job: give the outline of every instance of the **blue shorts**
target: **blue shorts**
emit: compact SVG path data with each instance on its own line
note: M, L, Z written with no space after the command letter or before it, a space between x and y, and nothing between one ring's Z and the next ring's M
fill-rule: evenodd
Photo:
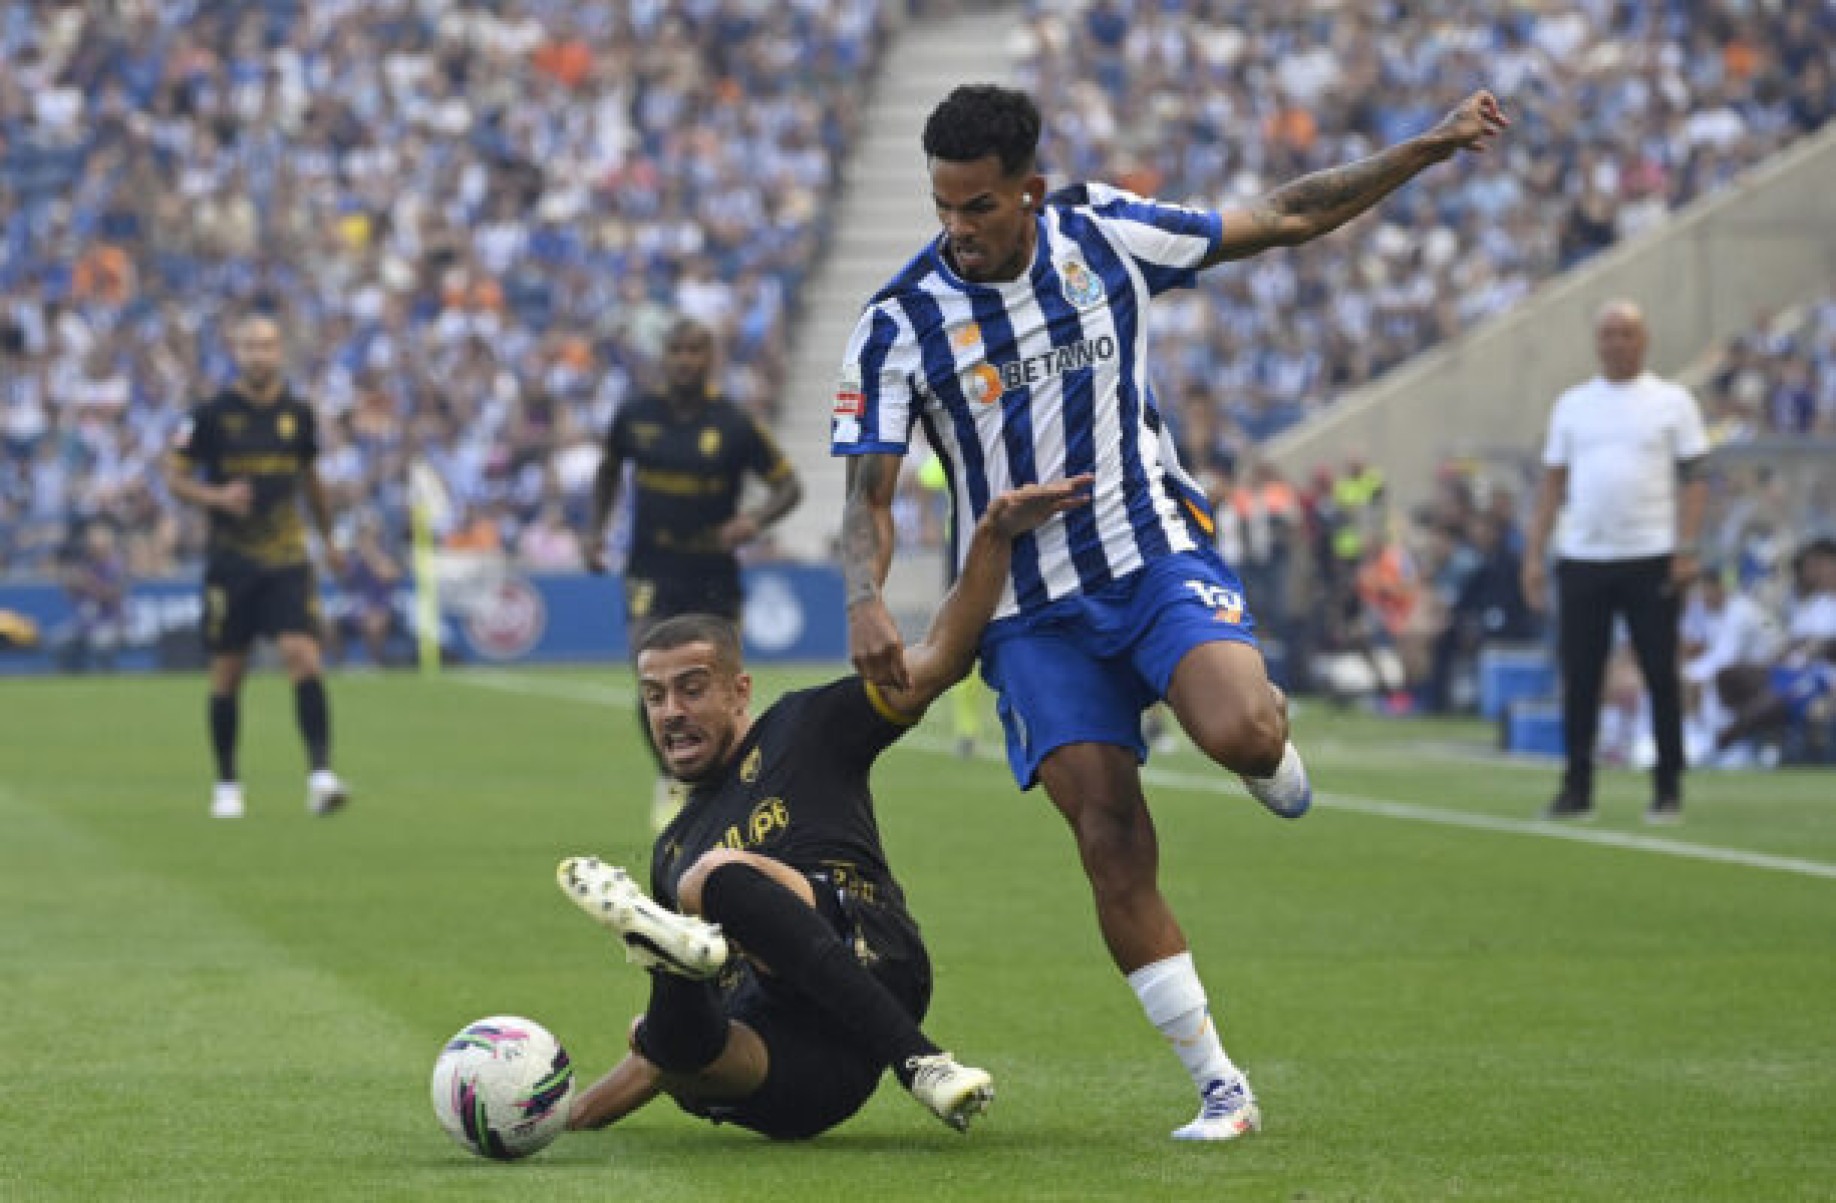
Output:
M1035 612L1004 618L991 626L981 641L982 674L998 695L997 707L1005 731L1010 769L1023 790L1036 785L1039 765L1054 749L1073 743L1105 743L1129 748L1142 763L1148 754L1140 729L1141 712L1166 695L1176 667L1188 651L1204 643L1227 641L1257 646L1239 579L1215 552L1197 551L1166 556L1094 593L1066 597Z

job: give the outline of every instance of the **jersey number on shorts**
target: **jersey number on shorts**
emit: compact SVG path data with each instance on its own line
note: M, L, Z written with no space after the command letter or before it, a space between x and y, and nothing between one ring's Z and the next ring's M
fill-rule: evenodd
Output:
M1201 604L1214 611L1214 616L1220 621L1234 624L1241 620L1244 609L1244 600L1240 592L1216 583L1194 579L1183 582Z

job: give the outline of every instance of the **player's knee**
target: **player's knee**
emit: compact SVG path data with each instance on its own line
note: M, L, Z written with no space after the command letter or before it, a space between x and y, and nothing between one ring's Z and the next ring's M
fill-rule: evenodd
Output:
M679 880L677 890L678 901L684 913L698 916L704 914L706 888L709 880L718 870L731 866L749 872L756 872L745 853L729 849L715 849L701 854Z
M728 1032L724 1018L716 1025L676 1021L675 1015L653 1014L641 1018L632 1029L630 1043L636 1053L665 1073L683 1075L692 1074L704 1069L718 1059L726 1047Z
M283 663L291 679L296 682L318 675L323 669L317 641L303 637L289 637L280 642L280 652Z
M1287 722L1276 697L1272 694L1264 704L1242 707L1228 713L1208 716L1194 739L1212 760L1238 773L1261 777L1274 773L1281 763L1287 734Z
M219 654L212 656L208 666L208 674L211 692L221 695L234 694L239 690L245 674L247 660L243 657Z

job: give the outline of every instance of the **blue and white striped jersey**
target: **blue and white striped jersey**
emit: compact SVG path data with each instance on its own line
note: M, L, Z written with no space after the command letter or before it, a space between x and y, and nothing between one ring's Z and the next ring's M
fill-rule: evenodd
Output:
M1011 579L996 616L1004 617L1106 585L1157 558L1208 542L1209 515L1201 491L1179 465L1148 381L1145 309L1153 295L1195 282L1195 268L1222 239L1220 215L1161 203L1094 182L1054 192L1038 215L1036 259L1024 279L991 284L967 283L946 263L941 236L869 302L849 342L834 403L832 454L905 453L914 423L921 422L947 470L955 520L951 555L958 555L991 497L1015 485L1093 473L1093 501L1016 540Z

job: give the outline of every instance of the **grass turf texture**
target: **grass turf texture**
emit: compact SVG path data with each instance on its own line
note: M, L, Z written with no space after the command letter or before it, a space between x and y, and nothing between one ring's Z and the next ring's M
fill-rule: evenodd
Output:
M455 1149L432 1120L426 1081L443 1038L486 1013L526 1013L558 1033L589 1080L615 1059L644 984L551 884L558 857L588 851L644 869L651 769L636 741L621 673L560 672L483 678L341 677L331 682L338 762L358 790L348 815L309 819L289 693L273 675L253 679L245 697L243 767L251 815L239 824L209 821L203 684L196 678L0 681L0 995L8 1031L0 1069L0 1198L876 1199L1739 1199L1836 1197L1836 879L1494 831L1451 828L1332 807L1333 793L1513 819L1535 814L1555 775L1487 759L1488 732L1474 724L1396 724L1308 709L1298 731L1328 805L1298 824L1280 823L1239 794L1153 784L1166 887L1194 945L1232 1054L1251 1071L1269 1122L1264 1134L1226 1147L1176 1147L1166 1133L1192 1114L1190 1087L1103 955L1070 841L1042 795L1019 796L997 762L949 760L941 705L924 732L880 762L881 826L938 964L932 1033L998 1079L997 1106L966 1140L946 1130L889 1083L860 1117L816 1143L783 1146L694 1122L662 1102L604 1133L568 1136L531 1162L494 1166ZM1836 864L1836 777L1693 774L1685 826L1661 838ZM1597 830L1639 832L1645 779L1606 774ZM1182 781L1220 779L1189 751L1155 760ZM817 675L764 673L760 698Z

